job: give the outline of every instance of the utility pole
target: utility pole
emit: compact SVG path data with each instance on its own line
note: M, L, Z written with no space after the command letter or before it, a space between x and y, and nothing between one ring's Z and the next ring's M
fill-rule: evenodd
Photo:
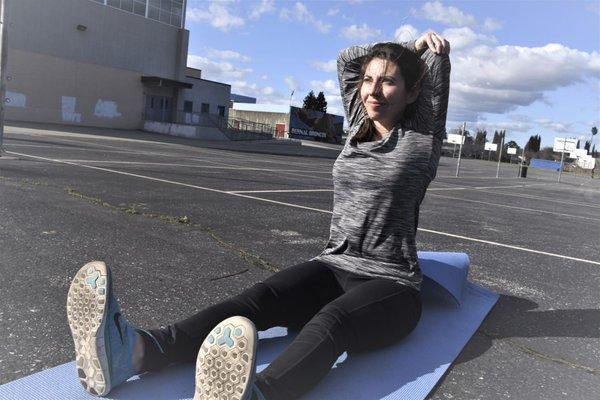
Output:
M8 16L7 6L8 0L0 0L0 157L2 157L3 149L4 123L4 115L6 92L5 82L7 58L7 29L8 21L7 14Z
M462 148L464 141L464 136L466 128L466 122L464 122L463 125L461 135L461 142L459 148L459 152L457 166L456 173L456 177L459 177L461 160Z
M497 167L496 178L499 178L499 172L501 159L502 155L504 140L505 132L502 136L502 141L501 139L499 154Z
M561 160L559 169L558 180L559 184L561 179L564 162L564 154L566 150L566 137L563 141L563 150L561 153Z

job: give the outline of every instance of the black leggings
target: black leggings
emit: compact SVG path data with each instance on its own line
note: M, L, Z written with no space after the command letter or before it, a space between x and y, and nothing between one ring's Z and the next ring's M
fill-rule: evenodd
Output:
M189 362L195 360L199 347L212 328L224 319L236 315L248 317L260 331L277 326L301 329L297 337L265 370L258 374L256 383L267 399L296 399L313 387L325 376L339 356L345 351L352 353L379 348L399 341L415 328L422 312L419 291L387 279L374 279L349 273L318 261L309 261L288 268L255 285L236 296L201 311L186 320L152 332L163 346L166 355L160 362L161 366L154 365L149 369L155 369L170 363Z

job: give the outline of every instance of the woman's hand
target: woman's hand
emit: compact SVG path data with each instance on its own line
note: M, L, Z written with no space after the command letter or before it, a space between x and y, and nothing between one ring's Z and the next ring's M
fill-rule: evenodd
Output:
M445 39L441 36L435 32L429 31L416 40L415 45L416 50L419 52L423 51L427 49L427 47L432 51L437 54L449 54L450 50L450 43Z

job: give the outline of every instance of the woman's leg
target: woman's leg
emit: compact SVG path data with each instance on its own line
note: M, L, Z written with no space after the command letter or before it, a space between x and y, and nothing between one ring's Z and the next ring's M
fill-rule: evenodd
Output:
M421 312L420 296L416 290L386 279L371 279L357 285L344 294L323 307L305 326L289 347L262 372L257 375L256 384L267 400L292 399L297 398L314 386L326 375L336 360L344 351L355 352L373 349L397 342L413 330L419 320Z
M143 370L156 370L172 363L193 362L204 339L219 322L231 316L243 316L251 320L259 331L276 326L302 326L314 316L323 306L344 293L330 268L319 261L309 261L288 268L273 275L264 281L256 284L238 295L203 310L186 319L164 328L150 331L162 348L164 353L154 351L148 353L143 364ZM146 337L148 348L153 348L152 343Z

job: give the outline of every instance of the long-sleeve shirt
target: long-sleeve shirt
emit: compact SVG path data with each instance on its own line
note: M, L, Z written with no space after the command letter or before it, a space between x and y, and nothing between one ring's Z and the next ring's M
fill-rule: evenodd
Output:
M351 47L341 52L337 61L337 67L342 99L349 126L348 138L333 167L334 198L329 240L322 253L313 258L338 268L364 276L391 279L419 290L422 277L418 262L415 238L418 224L419 207L429 184L436 174L445 127L449 88L450 62L447 55L437 55L427 49L421 57L429 68L421 83L421 92L417 100L417 110L415 115L394 127L384 139L367 142L358 142L354 137L367 115L359 94L360 72L362 62L373 45ZM414 50L414 42L404 45Z

